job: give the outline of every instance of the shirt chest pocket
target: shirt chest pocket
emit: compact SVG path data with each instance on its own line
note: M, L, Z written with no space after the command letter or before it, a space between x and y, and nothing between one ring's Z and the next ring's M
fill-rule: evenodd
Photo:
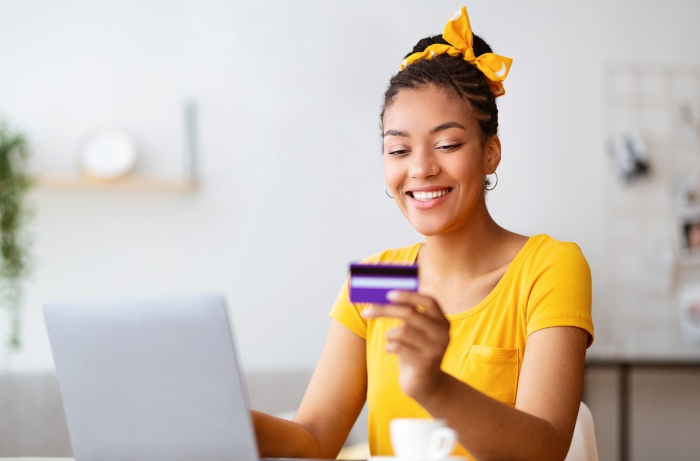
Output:
M519 371L519 360L518 349L510 349L498 348L480 345L472 345L464 358L459 373L458 378L483 393L497 400L509 405L514 405L516 396Z

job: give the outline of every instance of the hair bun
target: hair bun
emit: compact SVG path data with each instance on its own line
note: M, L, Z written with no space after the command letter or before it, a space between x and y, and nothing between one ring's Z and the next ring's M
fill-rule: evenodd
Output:
M431 45L436 44L444 44L449 45L444 39L441 35L435 35L433 36L424 38L418 41L416 45L413 47L412 51L408 53L405 57L407 57L414 53L422 52Z

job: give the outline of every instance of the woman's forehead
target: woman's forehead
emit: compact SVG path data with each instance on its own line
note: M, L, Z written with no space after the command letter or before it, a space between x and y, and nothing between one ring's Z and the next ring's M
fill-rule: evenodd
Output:
M453 92L447 89L439 88L431 85L413 89L402 89L393 99L391 103L385 110L383 120L383 126L385 130L425 126L436 126L448 122L455 121L467 127L477 127L478 123L468 103Z

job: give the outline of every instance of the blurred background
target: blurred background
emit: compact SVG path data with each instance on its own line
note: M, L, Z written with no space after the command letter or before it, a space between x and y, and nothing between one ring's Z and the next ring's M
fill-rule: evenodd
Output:
M0 0L0 117L26 136L30 150L29 174L38 181L26 199L33 213L25 228L32 239L30 276L23 285L20 350L6 347L11 322L0 316L0 348L5 373L51 373L53 362L41 312L42 303L53 300L98 299L212 291L224 293L230 305L243 368L249 373L313 369L329 322L327 314L347 274L347 264L386 248L410 244L420 239L384 192L379 116L383 92L402 59L419 38L438 33L462 3L443 1L262 1L176 0L170 1ZM547 233L558 239L578 242L589 261L593 274L596 341L591 350L585 395L596 419L600 459L692 459L700 448L692 429L700 420L700 324L700 276L690 228L700 217L696 207L700 166L700 56L698 52L700 3L694 0L619 0L576 2L502 0L467 3L473 29L499 53L515 59L499 104L503 156L498 186L487 198L489 208L500 225L523 234ZM120 129L134 141L136 158L127 183L95 184L84 178L81 154L90 135L101 129ZM628 391L630 420L620 426L620 388Z

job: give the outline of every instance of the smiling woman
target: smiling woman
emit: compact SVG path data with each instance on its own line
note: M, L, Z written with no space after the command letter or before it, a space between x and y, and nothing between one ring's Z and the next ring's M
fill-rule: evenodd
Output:
M381 117L387 192L425 241L404 248L390 249L365 259L364 264L419 265L419 291L389 291L386 304L351 303L346 282L331 311L332 322L320 361L293 422L281 421L260 413L253 413L261 452L268 456L335 456L366 400L369 410L369 445L372 456L393 454L388 425L395 418L441 418L457 432L459 442L453 454L475 459L564 459L570 445L582 392L585 351L594 338L591 317L591 279L588 265L577 244L558 241L544 234L528 237L504 229L493 220L486 205L485 193L496 185L487 178L497 171L501 158L496 97L506 94L503 85L512 61L494 53L481 38L473 36L465 7L449 20L442 35L422 39L406 57L387 88Z

